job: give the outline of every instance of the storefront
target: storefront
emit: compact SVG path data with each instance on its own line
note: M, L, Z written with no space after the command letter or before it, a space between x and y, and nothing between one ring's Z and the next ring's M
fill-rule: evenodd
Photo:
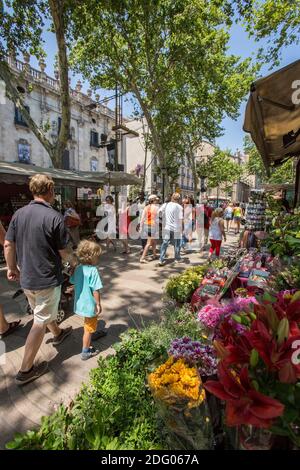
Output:
M122 172L75 172L64 170L51 168L47 169L37 166L18 163L0 162L0 219L6 229L14 212L28 203L32 199L28 186L29 178L35 174L40 173L45 174L52 178L55 182L56 202L55 206L57 210L63 211L63 205L66 200L71 201L81 217L82 222L81 229L82 235L87 235L93 231L97 222L96 217L96 210L101 201L101 193L104 187L116 190L116 187L141 184L141 180L135 176ZM3 261L2 250L0 256L0 262Z

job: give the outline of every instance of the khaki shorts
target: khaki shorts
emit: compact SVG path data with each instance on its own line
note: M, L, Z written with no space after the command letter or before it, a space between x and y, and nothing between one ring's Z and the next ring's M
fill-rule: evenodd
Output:
M97 317L85 317L84 320L84 330L85 330L90 333L92 333L96 332L97 328L97 325L98 321Z
M34 317L34 323L44 324L45 325L51 322L56 321L57 317L59 303L61 295L61 286L56 287L51 287L46 289L40 290L30 290L24 289L24 292L33 311Z

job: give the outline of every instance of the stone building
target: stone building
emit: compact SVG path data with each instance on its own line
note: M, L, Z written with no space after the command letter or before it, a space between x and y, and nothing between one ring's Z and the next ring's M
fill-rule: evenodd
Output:
M87 94L82 93L82 84L78 81L75 90L70 89L71 99L71 112L70 135L63 159L63 168L72 170L93 171L105 171L109 163L113 163L112 149L115 144L107 145L114 136L113 128L115 121L115 114L104 104L99 103L100 98L98 94L92 100L92 93L89 89ZM45 74L45 63L39 62L40 70L30 67L28 55L22 62L12 57L8 58L9 65L14 74L18 76L19 89L24 95L24 100L31 116L39 127L47 129L46 134L49 140L54 142L57 138L61 123L61 109L59 95L59 78L57 70L54 79ZM28 163L47 168L51 167L51 162L47 152L25 123L21 114L12 101L6 98L0 102L0 160L10 162L17 162ZM125 164L124 153L120 148L119 157L119 164Z

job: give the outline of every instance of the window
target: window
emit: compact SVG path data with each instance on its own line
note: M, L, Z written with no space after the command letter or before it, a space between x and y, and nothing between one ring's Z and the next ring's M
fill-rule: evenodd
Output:
M96 157L92 157L90 161L90 171L93 172L97 172L98 170L98 159Z
M90 146L98 148L99 146L99 136L98 132L97 132L93 130L91 130L90 137Z
M14 121L16 125L22 125L20 126L28 127L27 123L25 122L21 112L20 109L15 106L15 117ZM24 106L28 113L30 113L30 109L29 106Z
M18 144L18 159L20 163L30 164L30 146L26 140L20 140Z

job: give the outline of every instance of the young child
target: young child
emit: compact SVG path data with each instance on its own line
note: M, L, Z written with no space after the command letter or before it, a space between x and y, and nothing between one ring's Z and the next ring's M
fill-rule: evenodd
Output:
M100 246L94 242L86 240L82 240L79 244L76 253L80 264L76 268L74 273L69 280L75 287L74 312L78 315L84 317L84 323L83 346L81 356L81 360L86 360L98 354L98 350L91 346L92 333L96 332L97 328L97 323L102 311L101 303L100 290L103 286L97 267L101 252Z

